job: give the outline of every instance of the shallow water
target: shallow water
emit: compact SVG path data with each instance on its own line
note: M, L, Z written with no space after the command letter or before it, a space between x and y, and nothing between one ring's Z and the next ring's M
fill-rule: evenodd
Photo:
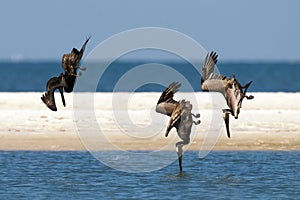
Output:
M121 172L106 166L94 158L87 152L68 151L64 152L14 151L1 151L0 156L0 199L42 199L46 198L57 199L65 198L80 199L86 198L99 199L180 199L250 199L300 199L300 152L262 151L247 152L243 151L213 152L203 159L199 159L198 152L189 151L184 154L183 161L184 173L178 173L177 160L169 166L149 173L131 173Z

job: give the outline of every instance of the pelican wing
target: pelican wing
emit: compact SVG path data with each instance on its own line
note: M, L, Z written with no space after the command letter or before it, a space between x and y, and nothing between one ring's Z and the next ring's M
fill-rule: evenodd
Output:
M158 104L162 102L176 102L176 103L178 102L173 99L175 93L178 91L181 86L182 85L178 82L174 82L172 83L164 90L157 103Z
M224 82L225 84L224 80L228 78L222 75L214 73L215 69L215 66L218 60L217 61L218 55L216 54L217 53L212 51L211 53L207 54L202 68L201 87L202 91L211 91L224 92L225 87Z
M73 68L79 66L79 64L83 55L85 48L90 38L91 37L88 37L85 42L81 48L81 50L79 51L75 48L73 48L70 54L64 54L62 57L62 67L65 71L69 72L71 68ZM76 74L76 71L75 72Z
M171 116L172 113L176 106L177 106L178 102L173 99L175 93L177 92L181 85L179 82L173 82L163 91L157 103L156 110L156 112L168 115L169 116Z
M170 117L170 118L166 131L165 135L167 138L169 131L170 133L170 131L175 125L177 121L178 123L178 120L180 120L182 109L183 105L181 100L175 107Z
M218 54L217 56L216 52L212 51L209 55L208 53L207 55L204 62L202 69L202 73L201 82L202 83L206 80L210 79L213 74L214 74L215 66L218 60L217 61Z
M225 93L225 89L227 85L226 81L223 81L227 78L226 77L223 79L209 79L204 81L201 86L201 90L205 92L206 91L210 91L221 92L223 94Z
M58 77L52 77L47 83L46 90L47 90L45 94L41 97L42 101L44 102L47 107L53 111L57 111L57 109L54 96L54 91L58 88L61 94L63 104L65 107L65 100L63 94L63 86L64 88L63 80L63 76L62 74Z

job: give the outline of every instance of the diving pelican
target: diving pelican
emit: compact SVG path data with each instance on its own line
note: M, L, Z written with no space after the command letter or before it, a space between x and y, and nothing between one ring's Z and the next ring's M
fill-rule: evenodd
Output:
M183 153L182 147L190 142L190 138L191 130L193 123L196 125L200 124L202 122L199 120L194 122L192 116L199 119L200 113L195 115L191 112L192 108L192 104L188 101L184 100L176 101L173 98L174 94L177 92L181 85L181 84L177 82L173 82L163 91L157 103L156 108L156 112L169 116L170 118L165 134L165 137L167 137L171 129L174 127L176 128L178 136L182 141L176 142L176 150L178 157L180 172L182 172L182 151Z
M86 46L90 38L89 36L79 51L75 48L72 49L71 53L62 55L62 67L65 73L61 73L58 77L53 77L49 79L46 86L46 90L45 94L43 94L41 98L44 103L45 103L47 107L53 111L57 111L57 109L54 96L54 91L58 88L61 95L63 105L66 106L63 91L69 93L73 91L74 85L77 77L82 75L80 71L77 75L77 70L79 69L83 71L87 69L85 68L79 67L79 64L83 55Z
M214 73L215 67L217 61L218 55L213 51L206 56L202 69L201 86L202 91L212 91L219 92L223 95L226 100L229 109L223 109L223 117L225 122L227 135L230 139L229 120L230 113L237 120L240 112L240 108L242 107L242 102L245 97L249 100L255 98L252 95L248 96L246 94L248 87L251 85L252 81L248 82L245 86L241 86L241 85L236 78L234 74L232 78L231 78L218 74Z

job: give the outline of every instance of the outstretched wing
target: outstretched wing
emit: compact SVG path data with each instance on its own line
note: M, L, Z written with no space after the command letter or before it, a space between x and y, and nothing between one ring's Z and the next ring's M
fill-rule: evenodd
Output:
M215 71L215 66L218 60L217 61L218 55L216 54L217 53L212 51L211 53L206 56L202 69L201 86L202 91L211 91L224 92L224 88L225 88L223 80L227 78L228 77L222 76L224 75L217 74L213 71Z
M179 103L173 99L174 95L179 89L181 87L181 83L177 82L174 82L172 83L164 90L157 103L158 104L163 102L174 103Z
M46 90L47 90L45 94L41 97L42 101L44 102L47 107L53 111L57 111L57 109L54 96L54 91L58 88L61 94L63 104L65 107L65 100L63 94L63 86L64 88L63 79L63 74L62 74L58 77L54 77L50 79L49 80L47 83Z
M88 37L85 42L81 48L81 50L79 51L75 48L73 48L70 54L64 54L62 57L62 67L66 72L70 72L71 68L72 69L76 69L77 66L78 67L84 52L86 46L88 42L91 37ZM72 73L76 74L76 70L73 73L71 70L71 74Z
M202 72L201 83L202 83L206 80L210 79L210 77L214 74L215 66L218 60L217 61L218 55L216 54L217 53L213 51L209 54L207 54L202 68Z
M164 90L159 99L157 103L156 110L156 112L168 115L169 116L171 116L172 113L176 106L177 106L178 102L173 99L174 95L179 89L181 85L179 82L173 82Z

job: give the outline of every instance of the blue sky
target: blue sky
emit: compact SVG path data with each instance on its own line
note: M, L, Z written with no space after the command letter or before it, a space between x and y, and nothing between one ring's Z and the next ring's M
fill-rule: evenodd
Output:
M72 0L55 0L51 1L29 0L23 1L9 0L1 2L0 12L1 38L0 59L30 59L47 60L51 59L60 60L62 53L69 52L72 47L79 47L87 36L92 35L92 39L87 48L89 52L101 42L111 36L125 30L141 27L162 27L177 30L193 38L209 51L214 50L218 52L221 60L277 60L300 61L300 22L300 1L296 0L195 0L186 1L166 0L153 0L149 1L135 0L80 1Z

